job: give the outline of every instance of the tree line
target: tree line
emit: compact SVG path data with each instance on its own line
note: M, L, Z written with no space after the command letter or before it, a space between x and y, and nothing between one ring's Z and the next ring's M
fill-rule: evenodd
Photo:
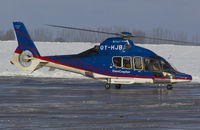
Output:
M142 30L126 28L127 27L120 27L114 26L116 27L99 27L93 30L95 30L107 32L123 32L125 31L141 37L132 39L135 43L148 44L170 44L191 45L200 45L200 34L198 33L193 34L192 36L187 36L189 35L185 32L174 32L167 29L159 28L155 28L151 30L153 31L147 32L146 32ZM29 29L30 34L33 40L35 41L56 42L92 42L97 43L101 42L107 38L113 36L109 35L96 33L80 31L64 29L59 29L56 31L52 31L48 28L38 28L36 29ZM13 40L15 39L15 35L12 29L5 31L4 30L0 30L0 40L6 41L7 40ZM143 37L151 37L155 38L164 39L193 42L193 44L191 43L183 43L179 42L167 41L151 39L146 39Z

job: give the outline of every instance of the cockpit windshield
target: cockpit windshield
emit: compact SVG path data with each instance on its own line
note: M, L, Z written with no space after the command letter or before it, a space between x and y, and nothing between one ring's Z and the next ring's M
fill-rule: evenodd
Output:
M149 58L144 58L144 69L147 71L161 71L161 68L158 60L153 59Z
M154 57L152 58L144 58L144 67L145 71L160 71L165 72L174 73L175 71L173 68L167 61L160 57Z

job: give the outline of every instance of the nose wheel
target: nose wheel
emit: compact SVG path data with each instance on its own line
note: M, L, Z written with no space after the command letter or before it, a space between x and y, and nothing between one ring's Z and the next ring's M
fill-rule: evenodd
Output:
M167 90L172 90L173 88L172 84L169 84L165 87L167 87Z
M106 89L110 89L110 84L108 83L106 83L105 86Z

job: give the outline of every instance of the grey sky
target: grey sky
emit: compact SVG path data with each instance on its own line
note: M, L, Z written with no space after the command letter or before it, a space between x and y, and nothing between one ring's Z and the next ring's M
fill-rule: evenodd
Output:
M101 26L123 26L144 30L151 30L152 28L161 27L166 28L173 31L182 31L191 33L194 32L200 32L199 28L200 26L200 0L0 0L0 28L3 29L12 28L12 21L22 21L31 28L40 26L44 26L44 24L54 24L71 26L78 27L89 27L91 28Z

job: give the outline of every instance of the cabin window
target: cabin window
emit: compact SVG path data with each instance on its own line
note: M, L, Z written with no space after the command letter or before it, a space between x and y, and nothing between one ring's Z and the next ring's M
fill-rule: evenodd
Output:
M144 58L144 70L147 71L161 71L160 64L161 63L157 60L149 58Z
M123 57L123 68L127 68L130 69L131 67L131 57Z
M134 57L133 63L134 65L133 64L134 68L134 69L138 70L142 70L143 69L142 58L143 57Z
M113 57L113 63L115 67L122 67L122 57Z

